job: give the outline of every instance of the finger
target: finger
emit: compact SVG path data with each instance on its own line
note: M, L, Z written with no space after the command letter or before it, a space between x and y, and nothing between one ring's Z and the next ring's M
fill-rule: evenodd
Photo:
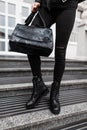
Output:
M32 12L36 12L38 7L38 4L37 3L33 3L31 7Z
M32 12L36 12L36 8L32 8L32 10L31 8Z

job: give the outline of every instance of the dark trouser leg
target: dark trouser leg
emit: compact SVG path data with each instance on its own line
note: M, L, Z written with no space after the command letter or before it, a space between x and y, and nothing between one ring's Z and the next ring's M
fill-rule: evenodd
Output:
M41 77L41 61L40 56L34 55L28 55L28 59L30 64L33 76L36 76Z
M55 52L55 59L54 74L53 84L52 85L50 97L50 110L53 112L51 113L58 114L59 114L60 110L59 95L60 81L61 83L62 76L64 72L65 64L65 57L67 45L74 23L75 17L76 8L75 10L74 8L72 9L65 10L61 12L60 13L57 17L56 22L56 37Z
M54 81L58 81L60 83L64 72L65 64L65 60L66 50L69 39L74 23L75 19L76 9L72 8L73 9L68 9L61 12L61 14L57 16L56 23L56 37L55 52L55 60L54 75Z
M34 108L36 105L44 95L46 95L49 91L45 84L44 83L41 76L41 63L40 56L36 55L28 55L29 62L32 70L33 78L33 91L32 95L30 99L26 104L26 108ZM50 27L52 23L51 15L50 14L48 10L43 8L40 10L41 15L45 21L46 25L46 27ZM34 20L32 24L34 26L43 26L43 24L39 15L37 13L37 15Z

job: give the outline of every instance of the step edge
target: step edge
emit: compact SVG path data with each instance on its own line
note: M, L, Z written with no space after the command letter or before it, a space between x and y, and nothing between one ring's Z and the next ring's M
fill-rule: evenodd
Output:
M8 72L15 71L13 72L22 71L31 71L31 68L0 68L0 72ZM66 66L65 71L78 71L85 70L86 72L87 68L87 67L67 67ZM45 67L40 69L43 71L53 71L54 68L48 68L50 67L46 68Z
M2 91L12 91L12 90L19 90L19 89L22 90L22 89L29 89L29 88L32 88L32 83L21 83L21 84L7 84L7 85L0 85L0 92L2 92ZM80 79L80 80L67 80L67 81L63 81L61 82L61 90L63 88L64 89L67 86L69 90L69 88L74 88L74 85L83 85L83 84L87 84L87 79ZM48 87L51 86L52 83L52 81L49 81L49 82L45 82L46 85L47 85ZM79 88L77 87L77 88ZM64 87L64 88L63 87Z
M64 121L69 120L70 118L71 116L71 118L70 122L73 122L73 117L79 116L80 120L82 118L86 118L87 116L87 102L83 102L85 103L82 103L70 105L65 106L61 107L61 111L59 115L55 115L50 112L50 110L46 109L48 110L43 110L35 112L23 114L18 115L14 116L7 117L5 118L1 118L0 121L0 128L1 130L8 129L12 129L17 130L17 126L19 128L27 127L31 127L29 128L36 126L34 125L39 126L40 124L51 123L49 124L53 123L50 121L58 121L58 123L61 123L57 125L61 126L59 125L64 125ZM77 121L77 118L76 119ZM74 120L75 122L75 119Z
M0 57L0 60L6 61L10 60L11 61L16 61L14 60L21 61L28 61L28 58L26 57L14 57L16 58L12 57ZM87 63L87 61L86 60L82 60L76 59L77 60L73 59L66 59L66 62L73 62L78 63L79 62L83 63ZM53 61L54 63L54 58L48 57L50 58L41 58L42 61Z

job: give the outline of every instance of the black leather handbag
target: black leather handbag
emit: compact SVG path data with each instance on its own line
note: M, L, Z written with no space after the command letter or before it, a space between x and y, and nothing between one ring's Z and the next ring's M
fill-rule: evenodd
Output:
M17 24L15 28L9 41L10 49L10 51L18 52L20 53L31 54L43 56L49 56L51 53L53 49L53 38L52 29L48 28L46 28L45 25L43 26L45 27L36 27L31 25L32 26L28 26L31 22L35 14L36 13L31 13L27 19L26 18L25 25L19 24ZM40 13L40 15L41 19L43 23L43 24L45 24L43 18L42 17ZM38 12L39 14L39 11Z

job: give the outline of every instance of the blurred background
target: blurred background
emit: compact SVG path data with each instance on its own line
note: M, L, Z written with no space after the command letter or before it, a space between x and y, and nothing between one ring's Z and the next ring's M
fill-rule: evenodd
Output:
M24 23L24 21L29 14L30 14L31 10L31 3L35 0L0 0L0 56L5 55L10 55L8 56L17 55L22 55L18 53L9 52L9 46L8 42L14 28L17 23ZM87 60L87 50L86 52L87 46L87 1L84 2L78 5L76 16L75 24L71 35L67 49L66 58L69 59L74 59ZM52 28L54 32L54 40L55 38L55 25L53 25ZM50 56L50 57L54 57L54 50Z

